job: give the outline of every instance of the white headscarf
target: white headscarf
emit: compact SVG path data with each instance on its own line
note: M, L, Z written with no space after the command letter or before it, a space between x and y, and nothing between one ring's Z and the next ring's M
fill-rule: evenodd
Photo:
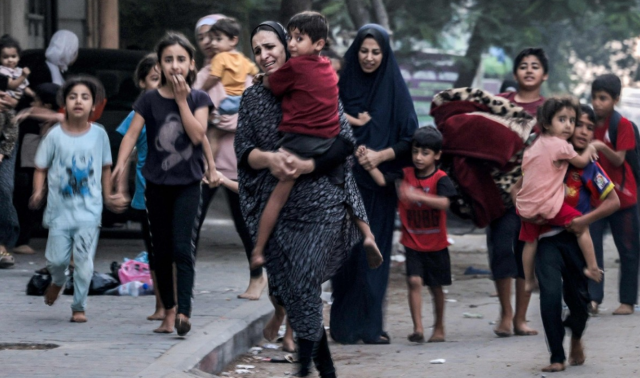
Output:
M221 14L212 14L201 18L196 24L195 29L195 33L197 37L197 35L200 27L205 25L210 26L214 25L219 19L224 18L225 18L225 16Z
M60 86L63 81L61 73L66 71L71 63L76 59L79 45L78 37L73 32L66 30L58 30L52 37L45 54L47 63L52 74L53 82L57 84L57 80L61 81Z

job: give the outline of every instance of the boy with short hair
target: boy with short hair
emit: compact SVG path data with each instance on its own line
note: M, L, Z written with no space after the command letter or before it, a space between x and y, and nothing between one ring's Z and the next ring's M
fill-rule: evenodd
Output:
M505 98L519 106L523 107L525 111L534 117L536 116L537 108L544 103L545 99L540 93L543 82L547 80L549 67L548 58L542 48L526 48L519 53L514 60L513 71L514 78L518 84L516 92L505 92L498 95Z
M619 306L612 314L616 315L628 315L634 313L634 306L637 302L638 288L638 270L640 255L640 241L638 237L640 230L637 202L637 183L631 166L626 159L627 153L636 149L636 141L632 123L617 113L614 108L620 98L621 84L619 77L612 74L605 74L597 77L592 85L592 103L597 120L593 144L599 153L601 166L609 176L615 185L615 189L620 201L620 209L611 215L592 224L590 229L596 253L598 264L603 264L603 235L605 227L609 224L620 257ZM592 312L597 313L599 304L603 301L604 278L600 283L589 282L589 290L592 301ZM615 140L611 140L610 135L614 134L613 127L617 129ZM612 120L618 124L611 125Z
M401 244L405 245L407 282L409 291L409 304L415 331L408 336L408 340L414 342L424 342L424 331L421 315L421 286L428 286L432 294L435 317L433 332L428 342L445 342L444 319L445 296L442 287L451 285L451 272L446 225L446 212L450 204L449 198L457 195L451 179L437 165L442 153L442 135L435 127L424 127L416 130L412 142L412 153L413 167L404 168L401 173L383 174L376 168L368 170L374 180L380 186L393 185L397 179L400 187L398 207L402 226ZM366 152L365 148L359 147L358 154Z
M280 69L263 77L263 85L271 90L274 95L282 98L282 120L277 129L284 135L280 142L282 148L304 158L312 158L320 155L329 150L340 132L338 78L328 58L320 56L328 38L328 22L324 16L318 12L306 11L293 16L287 26L289 37L288 49L292 57ZM276 224L280 212L287 200L295 182L295 180L279 182L272 193L263 211L259 224L257 239L252 255L251 268L253 269L264 264L263 251ZM383 259L369 226L364 220L354 219L364 238L363 243L369 267L376 268L381 265ZM340 166L327 174L332 183L339 185L344 184L344 167Z

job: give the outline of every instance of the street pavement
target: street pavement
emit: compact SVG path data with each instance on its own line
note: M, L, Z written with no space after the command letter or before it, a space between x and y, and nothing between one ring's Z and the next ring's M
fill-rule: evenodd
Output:
M238 354L237 350L247 350L257 336L261 334L262 325L272 311L272 307L264 294L260 301L248 301L235 298L245 290L249 279L248 263L226 208L226 203L218 198L213 205L202 231L196 267L196 284L192 320L193 328L185 339L175 335L159 335L151 332L161 323L145 320L154 310L154 297L89 296L87 312L88 322L84 324L69 323L71 296L62 296L51 308L45 305L42 297L25 295L26 286L34 270L44 266L45 239L34 239L32 245L39 253L30 256L16 255L16 268L0 270L0 304L0 377L178 377L207 376L192 367L213 368L222 362L222 367ZM107 274L111 262L134 257L145 248L141 240L101 238L95 260L95 270ZM55 344L60 347L48 350L23 350L3 349L6 344ZM224 345L223 349L207 356L217 345ZM198 365L204 357L205 363Z
M329 341L339 377L397 378L404 377L418 378L479 377L487 378L548 377L550 373L541 373L540 368L549 364L549 356L539 313L539 295L534 292L528 312L529 325L539 331L540 335L497 338L492 331L499 312L498 299L490 296L494 291L493 282L485 276L466 276L462 274L468 266L488 269L484 234L453 236L455 244L450 247L454 282L448 289L447 298L456 302L446 302L446 343L418 344L407 341L407 335L413 331L408 305L404 271L404 264L393 262L386 308L386 328L392 339L391 345L342 345ZM638 377L640 370L640 356L639 313L629 316L612 316L611 312L618 306L617 293L618 273L617 255L611 237L606 237L605 242L606 293L601 315L590 318L584 338L587 359L584 366L570 367L563 373L554 373L553 377ZM265 349L259 355L246 354L227 366L223 375L231 377L242 377L248 375L235 373L238 364L254 365L252 377L286 377L295 369L295 365L259 361L266 357L281 358L287 353ZM423 294L423 323L426 327L433 322L431 299L425 287ZM463 313L480 314L482 318L465 318ZM325 306L325 325L329 326L328 317L330 306ZM444 364L430 364L434 359L445 359ZM425 338L429 338L430 330L425 330ZM567 355L569 336L565 343Z

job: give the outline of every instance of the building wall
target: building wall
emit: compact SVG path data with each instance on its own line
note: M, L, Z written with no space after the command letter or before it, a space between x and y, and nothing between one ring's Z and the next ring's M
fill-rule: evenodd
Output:
M87 15L87 5L86 0L64 0L58 2L58 30L66 29L71 31L77 35L79 40L79 46L83 47L87 46L87 37L86 39L87 31L86 25Z

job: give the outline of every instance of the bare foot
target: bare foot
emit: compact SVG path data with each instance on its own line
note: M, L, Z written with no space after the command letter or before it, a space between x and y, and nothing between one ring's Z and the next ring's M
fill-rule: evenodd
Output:
M71 316L70 322L79 323L83 323L87 322L87 319L84 311L73 311L72 314L72 318Z
M445 338L444 329L439 329L434 327L432 334L432 335L428 340L429 343L438 342L444 342Z
M35 253L35 249L34 251L29 245L21 245L14 248L13 251L16 254L21 254L30 255Z
M494 333L499 337L507 337L512 336L512 319L510 318L505 317L501 318L496 328L494 328Z
M589 312L592 316L596 316L599 315L599 305L597 302L593 301L592 300L589 306Z
M284 311L281 312L277 310L272 317L266 325L263 331L263 335L266 340L271 341L275 340L278 336L278 332L284 320L285 315Z
M161 326L153 330L154 333L173 333L176 315L176 309L175 307L171 309L165 309L165 317L163 320Z
M577 339L571 338L571 346L569 358L569 364L572 366L576 366L583 365L586 359L583 346L581 339Z
M525 291L528 293L530 293L535 290L537 286L534 278L531 279L525 279Z
M592 280L596 282L601 282L602 278L603 272L599 267L595 266L596 267L586 268L585 267L584 272L585 276Z
M282 345L283 351L290 353L295 353L297 349L293 338L293 334L291 332L291 335L286 335L286 333L284 339L283 337Z
M538 335L538 331L529 327L526 322L525 320L524 322L518 323L514 322L514 331L515 335L520 336L533 336Z
M245 292L242 294L238 295L238 298L243 299L255 300L259 300L262 293L267 284L267 280L264 274L257 278L251 278L249 285Z
M375 269L379 267L383 262L383 257L373 237L365 237L363 244L366 254L368 265L370 269Z
M561 363L554 363L541 369L541 371L546 372L557 372L564 371L565 369L565 365Z
M263 252L257 249L254 249L252 253L250 264L250 269L253 270L263 266L265 261L264 260Z
M620 306L611 314L616 315L630 315L634 313L634 308L632 305L624 304L620 304Z
M147 317L147 320L152 321L159 321L164 320L165 316L165 309L163 308L156 308L155 312L151 315Z
M46 300L44 300L46 305L52 306L58 298L61 291L63 287L62 286L58 286L52 283L51 283L47 289L44 296Z

